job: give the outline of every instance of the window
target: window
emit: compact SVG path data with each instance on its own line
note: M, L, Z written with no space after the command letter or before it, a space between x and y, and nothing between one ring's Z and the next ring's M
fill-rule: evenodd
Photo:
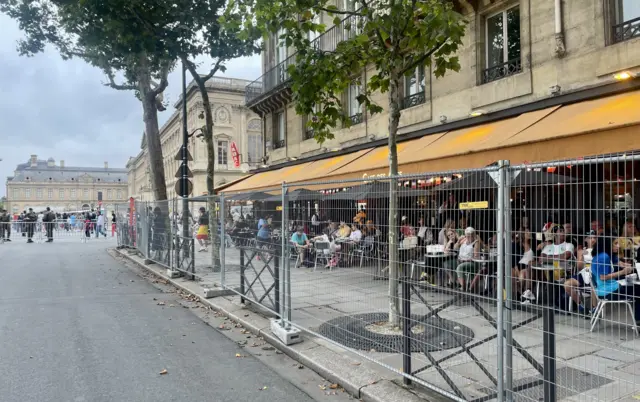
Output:
M263 155L263 151L262 136L261 134L248 134L248 163L259 163Z
M218 152L217 157L218 165L221 165L226 166L228 163L228 141L225 141L222 140L218 141Z
M84 189L83 191L83 195L84 199L88 199L89 197L89 191L88 189Z
M117 190L117 199L120 200L122 199L122 192L121 190Z
M275 85L285 82L288 78L286 70L286 66L284 62L287 59L288 55L286 44L279 38L286 32L282 29L277 31L277 37L275 38L276 60L276 66L277 72L276 81Z
M303 131L304 140L310 139L314 138L314 130L313 128L308 126L307 123L313 120L317 116L319 111L320 111L320 106L316 104L316 105L313 106L313 112L308 115L303 121L304 122Z
M13 189L13 199L19 199L20 197L19 193L19 189Z
M276 113L274 121L274 140L273 149L277 149L285 147L286 131L286 122L285 115L284 111Z
M77 194L76 189L71 189L70 192L70 198L73 199L77 199Z
M612 20L612 42L616 43L640 37L640 1L636 0L611 0L610 4Z
M410 76L405 76L404 97L402 104L402 109L425 103L425 72L424 66L418 66Z
M308 34L308 38L310 42L314 42L320 35L318 32L314 31L309 31ZM320 14L316 14L312 20L313 24L317 24L316 25L321 23L321 18ZM315 45L317 49L317 43L313 44Z
M514 7L491 16L486 19L486 68L483 72L482 81L484 83L494 81L521 72L520 24L519 7Z
M357 99L360 94L360 87L357 82L353 82L348 86L347 97L347 111L353 124L358 124L362 122L362 117L361 106Z
M361 25L362 17L358 15L351 15L349 16L345 15L346 18L340 23L343 25L344 35L345 39L353 38L360 33L362 29ZM343 0L342 7L344 11L356 11L356 0Z
M38 188L37 190L36 188L36 198L38 199L42 199L43 197L43 190L42 188Z
M64 189L60 189L59 192L59 199L62 200L65 198L65 193Z
M53 199L53 189L48 189L48 199Z
M111 200L112 198L112 191L113 190L109 189L107 191L107 200Z
M24 191L24 197L27 199L31 198L31 189L29 188L25 188Z

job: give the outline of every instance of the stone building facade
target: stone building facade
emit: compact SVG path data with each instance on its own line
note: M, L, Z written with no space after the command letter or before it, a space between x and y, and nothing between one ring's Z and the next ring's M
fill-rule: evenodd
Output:
M407 78L403 89L405 94L399 133L408 134L440 127L444 132L453 124L463 123L478 116L498 113L535 102L616 83L616 78L640 77L640 2L635 0L602 0L562 1L560 9L556 9L554 0L453 0L454 4L469 22L459 56L461 67L460 72L447 72L443 78L435 78L428 67L418 68L413 76ZM374 94L374 101L385 108L385 112L371 116L353 101L359 89L355 87L343 95L348 109L352 111L353 126L335 130L333 139L319 145L307 130L305 117L296 115L287 79L286 66L295 60L292 50L281 47L272 37L266 44L262 59L264 75L247 87L247 105L263 117L268 160L271 166L346 149L387 137L386 94ZM316 39L318 48L329 51L334 49L343 26L331 26L332 18L322 16L321 20L329 29ZM337 7L344 7L349 1L338 0ZM370 70L363 73L362 81L372 74Z
M122 168L109 168L108 163L104 161L104 167L78 167L66 166L64 160L60 160L58 165L52 157L47 160L38 159L37 155L32 155L28 161L17 166L13 176L8 177L6 183L6 192L7 196L6 209L13 214L17 214L29 208L40 211L50 206L54 212L77 211L99 208L99 193L102 194L102 208L106 211L113 210L114 203L125 202L128 197L127 170Z
M261 164L264 151L261 119L244 105L246 85L250 82L240 79L221 77L212 77L207 84L214 121L215 170L214 185L218 186L241 177L249 170ZM174 106L176 110L160 130L168 197L173 199L176 195L175 186L177 180L175 176L182 162L174 158L180 152L182 141L181 98ZM148 201L153 200L148 162L148 148L143 134L140 151L137 156L131 158L127 164L128 176L129 194L137 200ZM206 178L207 156L206 145L203 139L194 134L189 140L188 149L194 161L189 162L189 167L193 173L193 197L207 193ZM203 104L195 83L191 82L187 89L187 129L190 134L205 125L203 113ZM234 143L240 156L239 165L235 167L231 151Z

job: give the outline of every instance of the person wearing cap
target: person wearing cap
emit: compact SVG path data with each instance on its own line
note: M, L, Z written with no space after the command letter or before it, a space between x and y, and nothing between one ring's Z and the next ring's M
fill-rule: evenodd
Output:
M584 241L584 245L580 244L578 245L576 253L576 269L577 273L573 276L565 281L564 286L565 292L571 297L578 307L578 311L582 313L589 312L582 303L580 299L580 289L584 288L590 285L591 281L590 267L593 258L592 251L597 242L598 236L598 232L595 230L590 230L585 234ZM595 298L593 298L591 308L595 307Z
M27 239L27 243L33 243L32 237L33 237L35 226L36 223L38 218L36 213L33 210L33 208L29 208L24 218L25 225L26 227Z
M480 265L473 261L473 259L479 258L482 246L482 242L476 234L474 227L467 227L464 232L464 236L457 242L454 248L458 253L457 265L456 268L457 280L461 290L465 290L465 274L476 274Z
M200 246L199 252L207 252L207 242L209 238L208 232L209 228L208 229L209 223L209 218L204 207L199 207L200 216L198 220L198 229L196 234L196 238Z

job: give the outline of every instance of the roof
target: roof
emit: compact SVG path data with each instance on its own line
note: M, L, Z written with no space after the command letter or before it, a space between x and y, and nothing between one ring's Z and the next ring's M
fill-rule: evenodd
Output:
M17 165L14 176L6 178L10 182L76 182L127 183L127 169L121 168L76 167L71 167L49 166L48 161L42 160L37 160L36 166L32 167L30 161Z

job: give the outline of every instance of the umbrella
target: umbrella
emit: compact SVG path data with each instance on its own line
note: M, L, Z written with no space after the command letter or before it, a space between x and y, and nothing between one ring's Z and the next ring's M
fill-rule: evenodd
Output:
M519 187L530 186L546 186L560 184L566 184L578 181L570 176L548 173L543 171L525 170L521 170L518 172L512 172L512 177L515 176L511 182L511 186ZM483 171L481 172L476 172L465 175L461 178L440 185L436 187L438 191L449 190L482 189L494 189L498 187L496 182L491 176L498 177L498 171L490 172Z
M324 198L327 200L348 200L371 199L380 199L389 197L389 182L374 182L352 187L344 191L332 194ZM430 194L428 190L399 187L398 190L398 197L424 196Z
M257 192L252 192L232 194L224 196L225 200L240 201L261 201L272 197L272 195L264 192L256 191Z
M316 191L312 191L307 189L297 189L292 191L288 192L288 201L293 202L307 200L316 200L320 198L322 194ZM278 202L282 201L282 195L280 194L270 196L262 201L269 202Z

